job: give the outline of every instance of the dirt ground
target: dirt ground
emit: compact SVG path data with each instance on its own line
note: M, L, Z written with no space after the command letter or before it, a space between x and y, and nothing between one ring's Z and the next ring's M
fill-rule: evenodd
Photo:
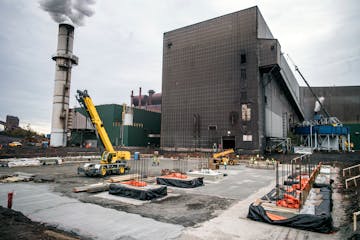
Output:
M139 206L101 198L93 197L94 194L85 192L75 193L72 191L74 187L77 187L100 182L107 180L110 176L103 178L82 176L77 174L77 167L82 164L67 164L62 166L53 165L34 167L1 168L0 173L7 173L22 172L33 173L44 177L51 176L55 176L55 181L50 183L55 191L69 197L78 199L83 202L97 204L107 208L111 208L130 213L138 214L144 217L152 218L159 221L169 223L179 224L186 227L192 226L217 216L218 212L227 208L236 201L232 199L221 198L214 196L205 196L198 194L193 194L189 193L183 194L177 194L182 190L168 189L169 192L175 193L176 196L169 197L159 201L153 201Z
M42 224L32 221L20 212L5 208L0 206L0 227L1 239L6 240L21 239L36 240L40 239L47 240L55 240L59 239L66 240L79 239L79 237L72 233L68 233L64 232L52 227L46 226Z

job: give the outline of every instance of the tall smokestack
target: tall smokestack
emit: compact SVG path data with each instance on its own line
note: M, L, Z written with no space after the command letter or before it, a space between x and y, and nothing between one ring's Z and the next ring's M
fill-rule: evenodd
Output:
M131 94L131 103L130 107L133 107L133 102L134 94L132 89Z
M141 107L142 103L141 105L142 98L142 94L141 96L142 92L141 93L142 89L140 86L139 91L139 104L138 105L141 110Z
M69 102L69 97L71 77L71 72L72 66L78 64L78 58L72 53L73 49L74 29L73 25L62 23L59 26L58 40L57 49L57 53L51 58L56 62L55 81L53 100L52 125L51 129L51 133L50 146L57 147L65 147L67 143L67 133L66 135L68 118Z

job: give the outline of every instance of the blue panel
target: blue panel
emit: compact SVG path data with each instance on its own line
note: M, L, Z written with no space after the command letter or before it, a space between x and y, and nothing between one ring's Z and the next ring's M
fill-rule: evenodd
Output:
M326 134L343 135L347 135L348 133L348 128L344 127L336 126L336 127L329 125L324 125L322 126L315 126L316 132L319 134Z
M308 127L296 127L295 130L295 134L302 135L309 135L310 133L310 127L306 126Z
M325 135L325 134L334 135L346 135L349 133L349 129L347 127L335 126L336 127L329 125L322 125L318 126L313 126L313 128L312 133L314 134L315 133ZM310 133L310 126L307 126L303 127L296 127L295 130L295 134L300 135L309 135Z

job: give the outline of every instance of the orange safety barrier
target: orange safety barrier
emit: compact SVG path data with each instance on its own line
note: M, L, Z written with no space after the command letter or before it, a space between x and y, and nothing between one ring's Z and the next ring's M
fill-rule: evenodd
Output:
M185 179L187 178L187 175L179 173L173 173L166 175L160 177L170 178L174 178Z
M322 163L319 163L317 167L313 170L310 176L306 174L302 174L301 176L301 180L302 181L297 184L293 184L289 187L287 188L286 192L288 193L292 193L296 192L297 196L300 196L300 193L308 192L310 190L312 182L314 181L317 174L320 170ZM277 206L285 207L290 208L294 208L299 209L300 205L300 199L288 194L284 194L284 199L278 200L276 203ZM300 181L300 175L295 178L299 181Z
M147 185L147 183L142 181L130 180L131 181L126 181L121 183L123 184L139 187L143 187Z
M284 194L284 198L280 200L277 201L277 206L279 206L289 208L299 209L300 205L300 200L297 198L293 196L288 194Z
M274 221L283 220L288 219L282 216L271 213L266 211L266 215L272 220Z

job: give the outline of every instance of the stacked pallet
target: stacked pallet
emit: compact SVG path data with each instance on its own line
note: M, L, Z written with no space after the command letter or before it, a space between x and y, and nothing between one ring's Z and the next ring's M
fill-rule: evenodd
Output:
M108 181L108 182L112 183L123 182L123 181L127 181L140 178L140 175L138 174L127 174L129 175L125 175L110 177Z
M129 175L124 175L111 177L105 182L104 182L78 187L73 188L73 192L77 193L82 192L95 193L99 192L108 191L110 183L115 183L132 180L133 179L139 178L141 176L138 174L127 174Z
M73 192L77 193L82 192L86 192L93 193L107 191L109 188L109 183L98 183L94 184L78 187L73 188Z

